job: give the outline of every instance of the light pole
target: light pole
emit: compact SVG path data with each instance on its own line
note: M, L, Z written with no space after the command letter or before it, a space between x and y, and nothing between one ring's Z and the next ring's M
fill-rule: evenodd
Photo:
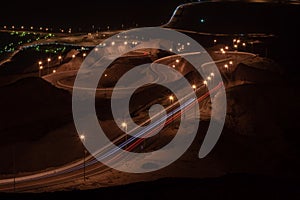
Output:
M125 133L125 141L127 141L127 128L128 126L126 122L122 122L122 124L121 125ZM126 147L127 149L127 145L126 143Z
M229 71L229 67L228 64L225 64L224 67L226 70L227 73Z
M173 103L174 98L173 95L170 95L169 98L171 106ZM174 125L174 121L173 123L174 119L172 114L172 128Z
M83 144L84 154L84 158L83 167L83 171L84 183L86 179L86 168L85 164L86 156L86 150ZM85 136L86 135L82 134L80 135L80 139L84 145L85 140Z
M41 77L40 70L42 63L42 61L39 61L38 63L39 73L39 77Z
M197 86L194 84L193 83L192 87L196 96L197 96L196 93ZM195 117L196 115L196 106L194 110L195 110Z
M212 71L210 74L212 81L212 86L214 86L214 77L215 75Z
M51 58L48 58L47 60L48 64L47 68L47 72L49 75L49 69L50 71L49 67L50 67Z
M41 72L43 68L43 66L39 66L39 77L41 77Z
M59 64L61 64L62 60L62 56L58 56Z
M171 94L169 97L170 103L171 105L173 102L174 98Z

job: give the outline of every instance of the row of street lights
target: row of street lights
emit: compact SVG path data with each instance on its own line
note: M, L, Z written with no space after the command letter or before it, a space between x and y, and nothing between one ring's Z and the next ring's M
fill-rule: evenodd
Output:
M42 74L42 70L44 69L43 63L42 61L38 61L39 76L40 78ZM49 74L50 72L50 64L52 60L49 56L46 60L47 66L47 74ZM63 58L60 54L57 58L57 59L59 62L59 64L61 64L63 60ZM82 56L83 60L87 55L86 53L83 53ZM56 73L58 71L55 69L51 71L53 72L51 73ZM77 56L74 54L71 56L72 58L73 59Z

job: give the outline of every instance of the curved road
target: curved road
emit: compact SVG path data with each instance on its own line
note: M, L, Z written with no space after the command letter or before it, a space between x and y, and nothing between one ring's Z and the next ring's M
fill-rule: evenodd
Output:
M53 186L63 188L66 183L73 183L74 185L82 183L83 175L83 169L85 169L86 177L90 177L107 172L111 169L107 167L99 162L91 156L88 156L84 162L83 160L66 165L53 170L43 172L21 177L5 179L0 180L0 191L14 191L14 183L16 183L16 191L20 192L25 191L33 191L42 190L46 188L50 188ZM113 142L120 147L129 150L139 147L139 146L144 140L139 136L151 134L152 131L158 127L167 125L178 118L181 114L180 109L184 113L186 110L191 109L193 105L196 101L201 102L207 98L211 94L218 91L219 88L223 86L223 83L216 83L214 88L208 91L205 85L201 84L196 90L197 93L202 93L198 99L192 99L185 96L186 102L179 107L176 101L168 107L169 112L165 117L163 121L159 113L156 121L154 118L154 126L142 130L134 134L136 138L131 138L125 141L124 140L125 135L116 138ZM94 154L95 157L108 160L114 162L118 159L120 152L111 145L108 145ZM62 80L59 78L65 78L66 73L58 73L52 77L52 81ZM168 63L175 58L173 57L167 59L166 57L162 62ZM227 59L219 60L218 63L227 62L229 58ZM76 71L68 72L69 76L71 73L76 74ZM160 123L165 120L166 124ZM148 123L148 120L143 123ZM251 56L256 56L252 54Z

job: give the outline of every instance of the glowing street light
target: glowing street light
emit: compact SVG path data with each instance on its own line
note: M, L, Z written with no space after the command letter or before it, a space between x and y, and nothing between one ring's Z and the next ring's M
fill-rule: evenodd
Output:
M122 122L121 126L122 126L125 132L127 133L127 123L126 122Z
M175 62L178 63L181 61L178 59L177 58Z
M42 61L39 61L38 64L41 65L42 65Z
M170 95L169 98L171 106L173 103L174 98L173 95ZM174 126L174 122L173 115L172 116L172 126Z
M86 135L82 134L80 136L81 141L85 142L83 141L85 141L85 136Z
M127 141L127 128L128 126L126 122L122 122L121 125L123 129L123 130L125 133L125 141ZM127 142L126 144L126 149L127 147Z
M47 71L49 74L50 61L51 63L51 58L48 58L47 61L48 65L47 66Z
M212 85L214 85L214 78L215 74L212 72L211 71L210 76L212 81Z
M176 67L174 63L172 66L174 69Z
M54 73L56 73L56 70L51 71Z
M243 45L245 48L246 44L247 43L242 43L242 47Z
M226 65L225 63L224 67L228 72L229 67L227 63Z
M212 80L210 76L208 76L207 79L209 81L211 81Z
M73 60L76 56L74 53L72 56Z
M58 56L59 63L61 64L62 60L62 56Z
M196 88L196 85L194 84L193 83L192 88L195 92Z
M233 65L233 61L229 61L229 64L232 65Z
M204 79L203 84L207 86L208 84L209 83L205 80Z
M39 66L39 77L41 77L41 72L43 68L43 66Z
M193 88L195 95L196 93L196 89L197 87L194 83L192 86L192 90ZM196 114L196 108L194 108L195 112L195 116ZM183 112L184 116L185 118L185 112Z
M83 53L83 58L86 57L87 54L85 53Z
M171 105L173 102L174 98L171 94L169 97L169 98Z
M84 183L86 180L86 166L85 162L86 158L86 154L87 152L83 144L84 154L84 161L83 166L84 164L83 169L83 173ZM84 134L82 134L78 137L80 137L80 139L84 145L84 143L86 138Z

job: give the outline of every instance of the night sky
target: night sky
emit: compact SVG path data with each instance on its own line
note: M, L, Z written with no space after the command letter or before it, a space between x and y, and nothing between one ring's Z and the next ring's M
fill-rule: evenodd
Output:
M7 3L1 5L0 20L0 25L33 26L76 26L85 27L94 25L97 27L105 28L109 25L112 29L120 27L122 23L126 26L135 26L136 23L139 26L156 26L168 21L177 6L182 3L190 2L186 0L163 0L141 1L132 0L122 1L118 0L104 1L100 0L96 1L86 0L80 1L81 3L74 2L69 2L54 0L42 1L38 4L32 1L26 1L18 2L15 0L11 0Z

